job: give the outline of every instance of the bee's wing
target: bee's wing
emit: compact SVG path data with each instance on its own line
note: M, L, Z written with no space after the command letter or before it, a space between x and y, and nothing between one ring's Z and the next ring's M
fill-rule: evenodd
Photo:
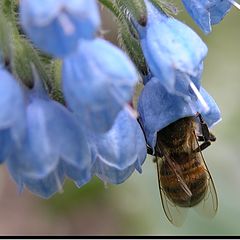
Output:
M194 209L200 214L198 215L204 216L210 218L214 217L217 211L218 207L218 200L215 186L212 178L205 161L203 155L201 151L197 153L198 155L198 159L203 163L205 170L207 174L207 190L203 199L199 204L194 207ZM199 147L199 144L197 140L196 133L195 135L196 143L196 147Z
M189 209L180 207L173 203L167 196L163 189L161 184L160 177L161 160L162 159L158 158L156 160L157 167L158 179L159 188L162 204L165 214L170 222L174 225L177 226L181 226L184 222L186 218L187 212L187 210ZM187 198L187 195L186 196Z

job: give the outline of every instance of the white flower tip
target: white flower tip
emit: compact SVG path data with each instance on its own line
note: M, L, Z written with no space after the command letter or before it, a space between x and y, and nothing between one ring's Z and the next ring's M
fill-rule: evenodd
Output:
M230 3L238 9L240 10L240 4L233 0L228 0Z
M209 112L210 109L208 105L199 91L195 85L191 80L190 83L189 82L191 88L198 99L204 110L204 112Z
M209 128L211 129L220 122L222 121L222 118L219 118L217 121L212 124Z
M57 184L57 188L59 193L63 193L63 188L60 180L59 177L58 173L55 171L54 176Z

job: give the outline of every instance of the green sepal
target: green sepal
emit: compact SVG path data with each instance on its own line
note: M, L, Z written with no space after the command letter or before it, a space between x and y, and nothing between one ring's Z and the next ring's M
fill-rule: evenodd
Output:
M65 105L65 102L63 94L61 88L61 77L62 61L58 59L51 61L49 75L50 73L50 78L53 84L52 87L53 85L51 96L51 98L60 103L64 105Z
M12 26L7 20L6 18L2 13L0 8L0 64L1 64L6 67L10 67L11 62L10 62L12 51L11 53L12 39Z
M138 8L138 15L143 16L146 12L146 7L144 3L143 7L141 4L145 1L136 1L118 0L114 1L108 0L99 0L99 2L107 8L116 18L118 26L118 39L120 47L127 53L134 63L141 74L146 75L148 71L147 69L147 65L144 58L140 44L137 31L132 24L131 18L135 18L135 17L140 19L137 14L133 7ZM142 7L145 10L139 11Z
M132 36L132 34L129 30L128 26L123 24L122 23L119 27L118 38L119 43L121 47L125 50L132 60L136 66L138 70L142 75L146 75L148 71L147 69L147 65L141 48L139 40Z
M102 6L106 7L117 19L120 18L121 18L122 14L120 10L118 8L114 1L110 0L98 0L101 5L102 3Z
M124 15L130 15L130 17L134 18L140 25L145 26L147 22L147 11L146 6L144 0L130 0L132 1L126 0L116 0L116 2L117 6L122 10L120 11L126 14Z
M177 7L176 7L171 3L167 2L169 1L163 0L149 0L153 5L161 11L168 15L174 14L172 15L177 15L179 11L178 11Z
M45 65L43 65L41 60L37 52L33 47L28 40L20 36L15 35L13 39L13 44L12 48L13 50L12 69L12 73L19 79L27 86L30 88L34 87L33 86L33 76L32 71L31 64L34 64L39 75L39 76L43 82L46 89L48 93L51 93L52 89L52 83L51 83L46 71L45 70Z
M48 77L45 66L48 66L44 62L39 55L38 51L34 49L30 42L23 36L20 35L18 28L17 12L18 6L18 0L2 0L0 7L0 56L3 62L3 66L9 70L15 77L16 79L20 81L29 88L33 87L33 78L31 64L34 64L39 75L43 82L46 89L48 93L51 93L52 85Z
M17 10L18 8L18 1L16 0L1 0L0 7L0 8L2 12L8 19L9 20L14 20L15 22L16 18L17 14L15 14L19 11Z

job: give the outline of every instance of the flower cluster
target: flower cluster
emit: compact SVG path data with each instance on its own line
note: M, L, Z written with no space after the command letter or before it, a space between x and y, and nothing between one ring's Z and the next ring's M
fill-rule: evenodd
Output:
M213 99L201 85L201 78L203 70L203 63L208 51L207 47L198 35L186 25L167 15L156 1L146 0L134 5L136 1L98 1L114 13L119 22L119 33L123 38L121 42L128 54L101 37L101 18L96 0L19 0L19 13L20 25L15 16L10 18L6 15L5 0L0 5L0 124L0 162L6 164L12 177L21 191L26 187L36 195L46 198L61 190L66 177L72 179L79 188L96 176L107 183L118 184L123 182L136 170L141 173L141 167L146 157L147 151L146 144L155 149L157 132L171 123L185 116L194 116L197 112L201 113L210 128L221 119L219 108ZM211 25L219 23L235 2L230 0L182 0L186 9L205 34L211 32ZM139 125L132 103L135 85L142 77L144 86L138 101ZM6 32L8 19L15 26L12 35ZM57 74L43 69L50 69L60 62ZM54 90L61 93L60 100L54 96ZM37 49L32 48L32 42ZM60 80L55 82L58 75ZM23 55L19 59L19 52Z
M64 96L65 104L61 104L51 98L47 92L35 66L32 66L33 85L31 89L18 83L14 77L3 68L0 69L0 89L1 93L0 104L5 111L1 111L0 124L1 147L0 152L1 162L5 161L12 176L21 190L26 187L39 196L47 198L56 192L61 190L65 175L73 180L79 187L91 180L92 176L96 175L104 181L111 183L118 184L126 180L136 168L141 173L141 168L146 156L146 143L143 133L129 104L132 98L135 85L138 79L137 70L127 55L117 47L97 36L100 25L100 18L97 4L95 0L87 1L52 1L42 1L21 0L20 5L20 18L22 26L27 35L39 49L62 60L62 71L61 90Z

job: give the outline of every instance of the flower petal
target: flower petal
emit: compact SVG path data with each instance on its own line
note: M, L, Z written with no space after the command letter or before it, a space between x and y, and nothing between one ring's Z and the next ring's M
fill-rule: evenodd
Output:
M192 77L199 81L201 80L197 77L202 68L202 63L207 53L207 47L198 35L190 28L176 19L169 17L155 7L148 1L146 2L148 13L148 21L145 27L136 24L140 37L140 41L145 58L152 73L165 87L169 92L174 93L176 89L177 74L180 73L186 75L186 84L188 79Z
M62 187L64 180L64 173L63 169L60 168L62 167L59 167L55 170L54 170L48 174L48 175L43 178L38 179L34 178L24 178L24 185L33 193L43 198L49 198L56 193L62 191Z
M228 12L230 9L232 4L227 0L182 0L183 3L187 11L192 18L205 34L209 34L212 30L212 29L211 25L218 24L224 17Z
M171 123L181 118L189 116L195 116L199 111L202 115L210 128L212 126L220 120L220 112L216 104L211 96L202 88L199 90L210 109L209 113L203 112L200 101L197 99L190 101L185 101L181 96L177 96L173 94L168 93L164 87L160 84L158 79L152 78L145 86L139 98L138 106L138 110L140 115L141 122L143 126L148 144L153 148L155 147L156 143L156 138L157 132Z
M81 1L75 0L37 0L33 1L29 0L22 0L20 4L20 14L22 26L33 42L41 49L46 52L58 57L63 57L72 52L76 49L80 38L91 39L95 36L96 32L100 26L100 15L98 9L96 0Z
M26 125L25 106L23 94L22 90L20 86L17 82L7 71L0 67L0 109L1 107L0 116L0 140L1 144L0 155L0 162L4 161L9 155L13 150L15 145L20 146L24 137L26 133Z
M101 132L105 132L110 129L118 113L128 101L130 101L134 91L134 86L137 82L138 76L134 66L130 60L121 50L104 40L100 39L97 39L93 41L81 41L77 54L73 54L64 60L63 69L63 90L66 101L68 105L78 116L85 126L94 131Z
M136 168L141 173L141 167L146 157L146 144L145 139L140 126L136 120L130 115L128 111L122 110L119 114L112 128L107 133L99 135L91 135L90 140L89 140L93 150L93 155L96 160L95 163L93 172L100 178L104 181L115 184L121 183L127 179L133 172Z

